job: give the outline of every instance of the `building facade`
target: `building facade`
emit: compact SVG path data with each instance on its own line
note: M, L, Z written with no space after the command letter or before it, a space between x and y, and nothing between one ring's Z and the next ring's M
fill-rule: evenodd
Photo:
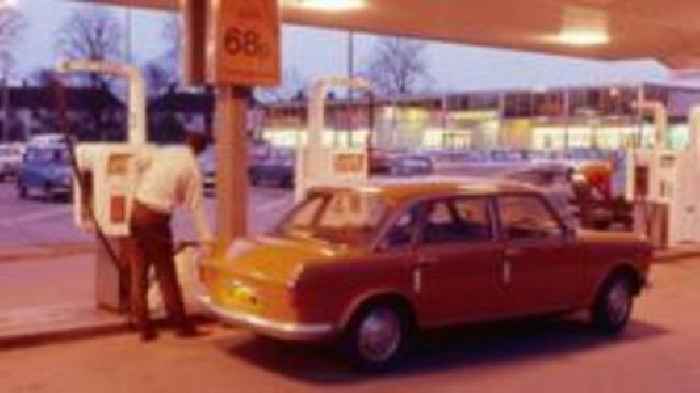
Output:
M660 102L668 109L669 119L668 146L681 149L688 141L688 115L691 108L700 103L700 88L670 84L666 85L645 83L637 85L582 86L541 90L478 91L434 96L403 97L391 100L376 99L371 107L366 97L352 101L334 100L327 103L324 142L342 145L364 143L372 122L373 144L390 148L457 150L484 149L531 149L535 150L586 149L617 149L636 146L647 146L652 143L654 131L653 117L637 109L637 102ZM263 136L276 145L294 145L299 132L306 128L306 104L298 102L266 104Z
M81 140L124 140L126 133L126 109L124 104L106 88L66 87L63 91L65 114L60 116L57 90L46 86L31 86L26 83L20 86L0 86L0 141L25 141L34 135L43 133L64 132L62 123Z

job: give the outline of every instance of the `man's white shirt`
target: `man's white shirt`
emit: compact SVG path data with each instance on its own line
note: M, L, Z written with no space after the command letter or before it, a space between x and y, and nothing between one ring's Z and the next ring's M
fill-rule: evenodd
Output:
M213 240L204 209L202 175L197 161L191 149L187 146L170 146L166 147L143 147L135 157L135 163L138 181L134 196L136 200L154 210L166 214L172 214L176 207L181 206L188 208L191 212L195 228L201 241L208 242Z

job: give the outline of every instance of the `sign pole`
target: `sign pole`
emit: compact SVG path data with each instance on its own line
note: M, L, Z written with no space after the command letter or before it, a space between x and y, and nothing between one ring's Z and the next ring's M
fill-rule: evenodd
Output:
M218 232L221 239L228 243L238 237L245 236L247 232L248 176L248 164L246 124L248 105L251 94L251 87L221 85L217 89L215 121L216 121L216 170L217 182L216 186L217 200L216 219Z
M217 231L221 239L228 243L247 234L248 180L247 128L248 108L252 95L252 86L274 86L280 84L280 21L278 0L248 0L244 1L202 0L179 0L183 18L184 73L188 82L197 85L205 84L216 86L215 120L216 152Z

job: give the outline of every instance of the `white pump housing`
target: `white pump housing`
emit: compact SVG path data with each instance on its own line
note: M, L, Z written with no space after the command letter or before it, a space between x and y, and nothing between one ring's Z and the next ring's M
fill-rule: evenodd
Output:
M301 199L309 188L314 186L346 184L350 182L362 182L366 180L369 172L369 162L368 151L365 147L360 148L324 146L322 137L325 126L325 102L328 91L332 87L344 87L355 89L371 90L371 84L362 78L326 77L315 82L311 88L308 117L307 142L305 146L301 138L297 140L297 154L295 176L295 195L297 200Z

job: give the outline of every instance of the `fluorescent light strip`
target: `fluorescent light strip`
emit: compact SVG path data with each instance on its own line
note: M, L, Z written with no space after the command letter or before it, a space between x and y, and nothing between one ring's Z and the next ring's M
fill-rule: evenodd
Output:
M323 11L345 11L361 9L367 7L366 0L296 0L291 3L306 8Z
M557 40L561 43L574 46L592 46L605 45L610 42L610 37L606 31L600 30L574 29L564 29L558 36Z

